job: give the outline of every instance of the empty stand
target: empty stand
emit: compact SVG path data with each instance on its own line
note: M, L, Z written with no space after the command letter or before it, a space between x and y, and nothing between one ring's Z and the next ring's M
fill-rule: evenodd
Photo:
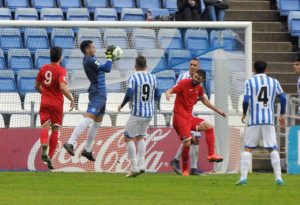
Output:
M163 7L169 10L170 14L175 14L175 13L177 10L177 0L162 0L163 4Z
M2 70L6 68L6 63L3 51L4 50L0 49L0 70Z
M89 93L80 93L78 99L78 110L80 111L84 111L84 113L87 109L89 101L88 94Z
M137 0L137 6L138 8L142 8L145 13L148 9L157 9L161 8L161 1L159 0Z
M97 21L116 21L118 20L117 13L116 9L114 8L96 8L94 15L94 20Z
M81 49L64 49L63 51L63 55L62 66L66 68L68 70L84 69L83 68L82 62L83 60L83 53L79 50Z
M26 48L28 48L33 54L36 50L37 49L48 49L49 47L49 42L46 30L42 28L27 28L26 30L25 28L24 39L24 43Z
M12 19L11 12L9 8L0 8L0 20L11 20Z
M4 119L1 113L0 116L0 128L5 128L5 124Z
M11 128L26 127L30 127L31 125L31 116L28 114L12 114L10 118L9 127Z
M87 40L92 40L95 47L97 49L101 48L101 35L99 29L82 28L81 27L78 31L78 35L77 36L78 40L78 44L80 45L82 41Z
M39 11L41 11L42 8L55 8L56 6L56 0L31 0L32 7L36 8Z
M34 108L33 106L34 112L39 112L41 99L41 94L39 93L27 93L25 94L24 103L24 110L29 111L31 111L31 102L34 102Z
M50 57L50 50L48 49L37 49L35 53L35 66L38 70L39 69L45 64L49 64L51 62Z
M125 94L126 93L107 93L107 95L106 110L109 112L118 112L118 107L123 101ZM130 111L128 103L122 108L122 111L126 111L126 112Z
M51 45L54 46L58 46L64 49L73 49L74 47L75 40L74 37L74 33L72 29L56 28L54 28L51 34Z
M103 116L103 118L101 126L104 127L111 127L112 126L112 122L110 116L106 114Z
M14 112L21 112L22 110L20 97L18 93L16 92L10 92L6 93L0 92L0 112L9 112L7 113Z
M154 73L168 69L168 67L164 52L164 50L160 49L145 49L143 50L142 50L141 54L146 57L147 61L147 65L148 71Z
M38 72L38 70L19 70L17 74L18 90L21 96L24 96L26 93L31 92L37 92L35 88L36 77Z
M97 8L108 8L109 6L109 0L84 0L84 6L92 13L94 13Z
M14 72L10 70L0 70L0 92L16 92L17 90L17 88L14 76Z
M111 0L111 7L115 8L119 14L121 12L122 8L134 8L135 6L135 1L133 0Z
M165 117L163 114L157 114L156 117L156 121L157 119L156 123L154 123L155 121L155 117L154 115L151 121L150 120L150 125L153 126L166 126L166 122Z
M17 7L18 8L26 8L30 7L29 4L29 0L4 0L4 3L5 7L6 7L12 10L13 11L15 11Z
M17 8L15 12L15 20L38 20L38 14L36 9L34 8Z
M300 36L300 10L298 11L293 11L289 12L288 17L288 27L290 32L292 36Z
M116 126L125 126L130 116L130 114L118 114L116 118Z
M236 34L231 30L225 29L227 30L222 31L221 36L223 37L222 41L223 39L223 45L224 49L230 51L234 51L236 50L235 37L238 34Z
M18 28L1 28L0 31L0 43L2 50L3 48L4 53L7 53L10 48L19 48L23 47L22 39L21 36L20 32Z
M121 77L124 73L128 73L128 74L136 72L135 71L135 59L137 56L138 55L136 50L134 49L123 49L123 58L115 63L116 68L120 71L121 75Z
M169 52L168 63L170 68L175 71L176 74L179 74L180 72L180 70L186 70L189 68L189 64L192 57L191 52L188 50L172 50Z
M208 34L206 30L198 29L188 29L185 34L185 48L191 50L191 52L195 55L202 53L208 50L209 48L209 43Z
M105 46L112 45L116 45L120 47L121 48L128 48L127 42L128 42L126 31L123 29L105 29L104 32L104 44Z
M23 69L25 70L32 69L33 67L33 63L31 57L30 51L27 49L9 49L8 54L8 68L16 72Z
M62 126L73 127L77 126L79 122L81 122L84 118L85 117L81 114L64 114L62 125Z
M160 111L170 113L174 112L173 111L174 104L176 96L177 95L173 94L169 101L166 98L165 93L163 93L160 98Z
M123 8L121 12L121 21L144 21L145 19L144 13L142 9L138 8Z
M171 88L176 84L176 78L170 77L157 77L156 95L156 98L159 99L160 99L160 96L165 92Z
M87 8L69 8L67 11L67 20L72 21L89 21L90 19L90 17L89 12Z
M73 88L74 89L79 89L88 87L89 84L90 86L90 82L86 75L84 70L83 69L81 70L72 70L71 73L71 78L69 87ZM80 87L81 86L83 87Z
M133 43L133 47L140 50L143 49L153 49L157 47L156 44L156 38L155 31L151 29L142 29L136 28L134 29L133 30L133 34L132 39Z
M42 8L41 11L40 15L41 20L64 20L63 12L62 12L61 8Z
M298 0L281 0L279 1L280 15L284 16L288 16L289 12L294 11L300 11L300 1Z
M161 16L163 17L168 16L170 16L170 13L168 9L156 8L149 8L148 10L150 11L152 15L152 19L154 19L154 20Z
M69 8L80 8L82 7L81 2L81 0L57 0L57 4L59 8L60 7L65 13Z
M167 50L167 51L171 49L182 49L183 47L181 35L179 30L177 29L160 29L158 33L158 40L160 47Z

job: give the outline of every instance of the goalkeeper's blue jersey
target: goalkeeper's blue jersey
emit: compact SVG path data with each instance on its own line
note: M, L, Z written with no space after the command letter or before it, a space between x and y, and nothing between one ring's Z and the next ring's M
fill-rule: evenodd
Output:
M107 60L105 64L101 64L96 58L95 56L84 56L83 63L84 69L87 76L90 81L91 84L88 91L91 92L95 92L100 93L104 95L106 95L106 94L105 73L109 73L111 70L112 66L112 62L111 60Z

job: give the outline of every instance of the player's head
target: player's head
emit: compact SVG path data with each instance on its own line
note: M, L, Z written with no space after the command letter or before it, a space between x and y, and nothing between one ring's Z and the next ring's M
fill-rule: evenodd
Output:
M190 61L189 68L189 72L191 76L192 76L195 71L199 70L199 59L197 58L192 58Z
M50 59L52 63L60 63L62 55L62 48L58 47L52 47L50 50Z
M295 73L299 75L300 75L300 56L298 56L295 61L293 66L294 70Z
M89 40L85 40L81 42L80 47L81 50L84 55L94 56L96 52L96 50L93 44L93 41Z
M199 70L195 71L192 77L193 83L193 85L197 85L203 82L204 80L205 82L206 75L205 71L198 69Z
M147 69L147 67L146 58L144 56L140 55L137 57L136 58L135 67L137 71L142 71Z
M265 72L267 67L267 63L264 61L258 60L254 62L254 70L256 74L264 73Z

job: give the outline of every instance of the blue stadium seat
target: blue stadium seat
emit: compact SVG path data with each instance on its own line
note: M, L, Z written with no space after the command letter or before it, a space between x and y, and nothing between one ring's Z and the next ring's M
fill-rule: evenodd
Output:
M16 72L20 70L28 70L33 69L33 65L30 52L28 49L9 49L8 54L8 68Z
M96 12L95 11L95 9L100 8L109 8L109 0L84 0L84 6L92 13Z
M147 61L147 65L148 71L154 73L162 71L168 69L168 67L166 59L164 54L164 50L160 49L145 49L143 50L142 50L141 54L146 57Z
M300 1L298 0L281 0L279 1L280 15L283 16L288 16L289 12L292 11L300 11Z
M206 56L201 56L198 58L200 62L200 68L206 71L211 71L212 69L212 57L208 55L204 55Z
M17 88L14 76L14 72L10 70L0 70L0 92L16 92L17 90Z
M4 0L4 6L10 9L14 12L16 8L28 8L30 7L29 2L29 0Z
M116 9L114 8L96 8L94 16L94 20L97 21L116 21L118 20L117 13Z
M32 7L36 8L39 12L40 12L42 8L55 8L56 6L56 0L31 0Z
M111 7L116 9L119 14L121 12L122 8L134 8L135 6L135 1L133 0L111 0Z
M122 48L128 48L128 43L126 31L123 29L105 29L104 32L104 44L105 46L109 45L113 45L118 46Z
M211 49L222 48L223 46L222 36L221 32L223 31L217 30L212 30L210 33L210 45Z
M63 52L62 66L66 68L68 70L82 70L83 68L83 63L82 65L84 55L83 54L80 49L64 49Z
M137 0L137 7L143 9L144 13L145 12L149 9L158 9L162 7L161 5L161 1L159 0Z
M15 12L15 20L38 20L38 14L36 9L34 8L17 8Z
M67 20L72 21L89 21L90 19L90 17L89 12L87 8L69 8L67 11Z
M70 81L68 84L69 84L69 87L75 87L79 85L83 86L83 87L90 84L90 82L88 78L87 78L84 70L83 69L81 70L71 70L71 74Z
M72 29L54 28L51 34L51 45L54 46L58 46L64 49L73 49L74 47L75 40L74 37L74 33Z
M80 8L82 7L81 2L81 0L57 0L57 4L59 8L60 7L63 11L63 12L67 12L68 8Z
M197 55L206 51L209 49L209 43L208 34L206 30L196 29L188 29L185 34L185 48L190 50L194 55Z
M177 10L177 0L163 0L163 8L165 8L169 10L170 14L175 14L175 13Z
M42 8L41 11L41 20L64 20L63 12L62 12L61 8Z
M157 77L157 84L155 96L156 99L160 99L161 94L165 92L171 88L176 84L176 78L170 77Z
M101 34L99 30L99 29L84 28L80 28L78 32L77 39L78 37L78 44L80 45L82 41L87 40L92 40L95 47L97 49L101 48Z
M4 54L2 49L0 49L0 70L6 69L6 64Z
M22 39L21 36L20 32L18 28L1 28L0 31L0 43L2 50L3 48L4 53L7 53L10 48L19 48L23 47Z
M12 19L11 12L9 8L0 8L0 20L11 20Z
M121 21L145 21L145 18L143 10L138 8L123 8L121 12Z
M145 29L135 28L137 29L133 29L132 39L133 43L133 47L139 50L144 49L152 49L157 48L156 44L157 46L155 31L151 29Z
M135 58L136 58L138 54L136 50L134 49L123 49L123 58L121 60L117 61L114 63L116 67L120 72L122 77L126 72L132 73L135 72Z
M172 70L163 70L165 71L161 71L153 74L157 77L169 78L173 78L176 79L176 75L174 71Z
M50 50L48 49L37 49L35 53L35 65L36 69L40 69L44 64L49 64L51 62L50 57Z
M19 72L18 70L17 77L18 89L20 96L25 96L26 93L33 92L37 92L35 89L35 84L36 78L38 71L39 70L20 70Z
M167 50L167 51L171 49L183 49L183 47L181 35L180 31L177 29L160 29L158 33L158 41L161 49L162 48Z
M37 49L48 49L49 47L49 43L47 33L45 29L41 28L27 28L26 30L25 28L24 39L24 43L26 48L28 48L33 54L36 50Z
M148 9L151 13L152 14L152 18L155 20L157 17L162 16L170 16L170 13L168 9L157 9L151 8L153 9Z
M236 46L235 37L237 34L236 34L231 30L225 29L227 30L222 31L221 34L223 38L223 45L224 49L230 51L234 51L236 50Z
M180 70L187 70L189 66L190 61L192 57L191 52L188 50L170 50L168 58L168 62L169 66L172 70L174 70L177 75L180 73Z
M291 11L290 13L289 11L288 20L288 27L290 32L292 36L300 36L300 11Z

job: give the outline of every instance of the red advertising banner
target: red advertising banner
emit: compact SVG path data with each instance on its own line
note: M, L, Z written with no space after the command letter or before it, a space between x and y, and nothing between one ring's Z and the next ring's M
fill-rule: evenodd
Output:
M61 128L58 147L52 161L56 171L65 171L72 172L76 171L87 172L128 172L130 164L127 158L126 145L123 139L124 128L116 127L110 127L108 128L100 128L93 145L93 154L96 158L96 162L91 162L80 155L85 146L86 132L81 136L74 148L75 156L70 156L62 146L69 138L73 130L72 128ZM0 129L0 170L37 170L39 171L48 170L46 165L42 163L41 158L39 135L41 129L31 128L11 128L7 129ZM172 172L172 168L169 163L174 157L180 144L180 142L174 129L172 128L162 127L164 128L149 128L146 142L147 148L145 161L146 165L147 172ZM213 163L209 163L206 159L207 157L207 147L205 137L200 137L199 160L198 166L202 171L211 171L213 168Z

